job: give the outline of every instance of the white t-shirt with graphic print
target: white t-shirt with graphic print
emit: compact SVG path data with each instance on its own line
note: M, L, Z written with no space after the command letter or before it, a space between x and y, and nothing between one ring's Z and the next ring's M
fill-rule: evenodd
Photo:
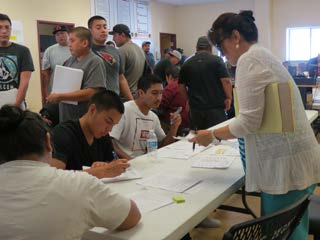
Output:
M110 136L114 138L121 149L132 158L139 156L146 153L146 141L149 131L149 130L153 129L158 139L158 142L162 141L166 135L161 127L159 119L157 115L150 110L146 116L140 110L134 100L124 103L125 108L125 112L122 117L119 123L113 127Z

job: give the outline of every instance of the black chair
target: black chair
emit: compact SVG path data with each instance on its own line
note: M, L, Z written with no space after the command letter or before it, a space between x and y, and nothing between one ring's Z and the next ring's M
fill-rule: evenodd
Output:
M292 205L286 208L269 215L257 218L243 223L237 224L230 228L229 231L224 234L223 240L244 240L242 239L251 240L283 240L288 239L296 227L299 223L308 206L309 202L308 196L305 196L304 198Z
M311 195L309 199L310 199L309 210L309 234L313 235L314 239L315 240L320 240L320 227L319 229L320 223L320 196L318 195Z

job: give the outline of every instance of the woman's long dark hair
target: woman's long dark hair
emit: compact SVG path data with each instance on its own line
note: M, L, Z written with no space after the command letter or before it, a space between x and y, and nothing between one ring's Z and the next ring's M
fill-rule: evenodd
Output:
M0 110L0 161L1 163L19 159L20 157L31 154L36 154L40 156L44 155L46 139L47 131L46 126L42 119L39 115L28 110L24 111L17 107L13 106L5 105Z
M240 14L232 13L225 13L219 16L213 23L211 28L208 32L208 37L211 41L214 46L220 46L221 42L225 39L231 36L233 30L237 30L244 38L248 42L254 42L258 41L258 31L256 26L254 22L256 20L253 16L253 12L250 10L246 10L239 13Z

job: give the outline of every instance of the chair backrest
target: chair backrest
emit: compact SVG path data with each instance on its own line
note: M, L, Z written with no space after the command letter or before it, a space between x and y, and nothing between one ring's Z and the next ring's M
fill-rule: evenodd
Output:
M286 208L269 215L264 216L259 218L235 225L229 229L229 231L224 234L223 240L244 240L242 239L251 240L281 240L288 239L296 227L299 223L308 206L309 202L308 196L305 197L290 206Z

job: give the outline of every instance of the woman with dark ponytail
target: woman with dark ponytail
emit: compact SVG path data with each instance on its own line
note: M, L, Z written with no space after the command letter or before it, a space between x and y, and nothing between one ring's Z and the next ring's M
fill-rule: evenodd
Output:
M21 159L25 159L46 161L49 159L51 151L49 136L46 126L42 119L38 114L28 111L24 111L17 107L12 107L7 105L0 108L0 144L1 148L0 153L0 162L7 162Z
M106 185L98 179L84 172L60 170L50 166L47 162L51 157L50 137L44 123L38 114L28 111L24 111L17 107L7 105L0 108L0 210L0 239L12 240L16 239L35 240L54 240L58 239L71 240L81 239L84 232L95 226L121 230L129 229L137 224L140 218L140 213L135 203L129 199L110 191Z
M237 67L235 77L239 108L239 115L228 125L219 129L199 131L196 137L190 141L195 141L206 146L214 140L229 139L239 137L244 137L245 143L246 167L246 190L262 192L261 197L261 207L263 215L272 213L296 202L306 195L312 193L315 187L315 183L320 182L320 148L306 116L299 91L293 80L288 72L272 53L258 44L258 33L252 11L242 11L238 14L234 13L224 13L215 20L208 32L208 37L216 48L225 56L230 64ZM292 87L292 95L294 131L277 133L258 133L262 123L265 105L265 88L272 83L289 83ZM308 229L308 214L306 213L290 239L307 239Z

